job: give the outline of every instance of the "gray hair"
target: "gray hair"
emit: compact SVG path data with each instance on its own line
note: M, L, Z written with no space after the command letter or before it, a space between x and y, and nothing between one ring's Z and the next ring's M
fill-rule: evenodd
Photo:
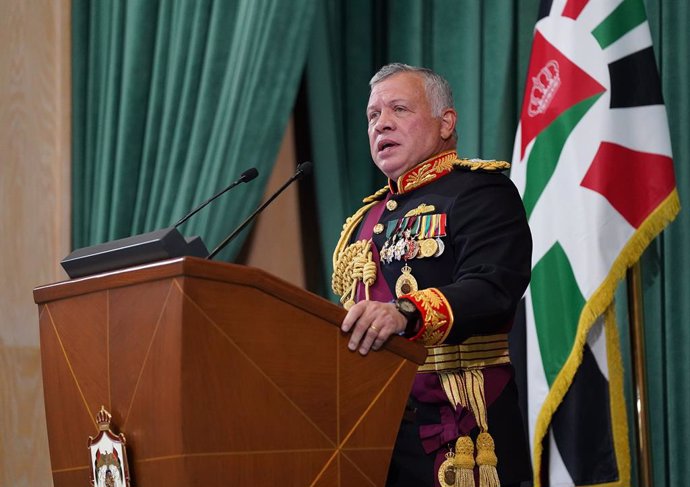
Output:
M406 72L418 73L424 79L425 91L434 117L440 117L446 108L454 108L454 104L452 92L450 85L447 80L438 74L427 68L416 67L401 63L394 63L383 66L372 78L369 83L371 88L378 83L387 78L396 74Z

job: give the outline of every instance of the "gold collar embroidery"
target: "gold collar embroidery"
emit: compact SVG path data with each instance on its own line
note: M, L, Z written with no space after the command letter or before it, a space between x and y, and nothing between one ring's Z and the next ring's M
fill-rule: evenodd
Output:
M397 191L394 191L393 185L389 179L389 185L391 192L399 194L406 193L430 183L438 179L451 172L458 158L455 150L450 150L439 154L422 162L398 178L397 183Z

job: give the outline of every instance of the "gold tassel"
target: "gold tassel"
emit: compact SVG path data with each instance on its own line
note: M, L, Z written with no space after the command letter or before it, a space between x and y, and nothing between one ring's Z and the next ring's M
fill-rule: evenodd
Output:
M497 457L495 453L495 447L493 439L488 432L481 432L477 438L477 451L476 462L479 467L479 487L500 487L500 480L499 480L496 467L497 463Z
M456 472L455 487L473 487L475 486L473 469L475 465L474 454L474 445L471 438L468 436L462 436L456 441L454 462L456 466Z
M483 373L480 369L462 369L458 372L439 372L439 376L443 389L451 403L470 409L475 418L480 431L476 441L476 463L479 475L479 487L501 487L496 467L498 462L495 450L494 440L488 432L488 422ZM474 487L475 483L473 471L475 465L474 450L474 444L469 436L464 436L457 439L454 460L455 467L455 487ZM448 458L442 465L449 464ZM450 470L446 468L443 473ZM441 478L441 470L438 477Z

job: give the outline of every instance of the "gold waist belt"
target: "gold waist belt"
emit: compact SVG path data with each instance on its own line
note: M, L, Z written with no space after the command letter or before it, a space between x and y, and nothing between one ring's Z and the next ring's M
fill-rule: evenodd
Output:
M495 334L497 335L479 336L472 337L458 345L451 345L431 346L427 347L428 354L424 365L418 367L418 372L423 373L441 372L455 370L464 370L479 369L492 366L510 363L507 334Z

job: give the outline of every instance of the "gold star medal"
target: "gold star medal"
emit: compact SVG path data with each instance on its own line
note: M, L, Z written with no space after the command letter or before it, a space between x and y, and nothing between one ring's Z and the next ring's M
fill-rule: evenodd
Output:
M418 284L415 278L411 273L411 269L406 263L401 270L402 274L398 278L396 281L395 292L396 290L396 298L401 296L418 290Z

